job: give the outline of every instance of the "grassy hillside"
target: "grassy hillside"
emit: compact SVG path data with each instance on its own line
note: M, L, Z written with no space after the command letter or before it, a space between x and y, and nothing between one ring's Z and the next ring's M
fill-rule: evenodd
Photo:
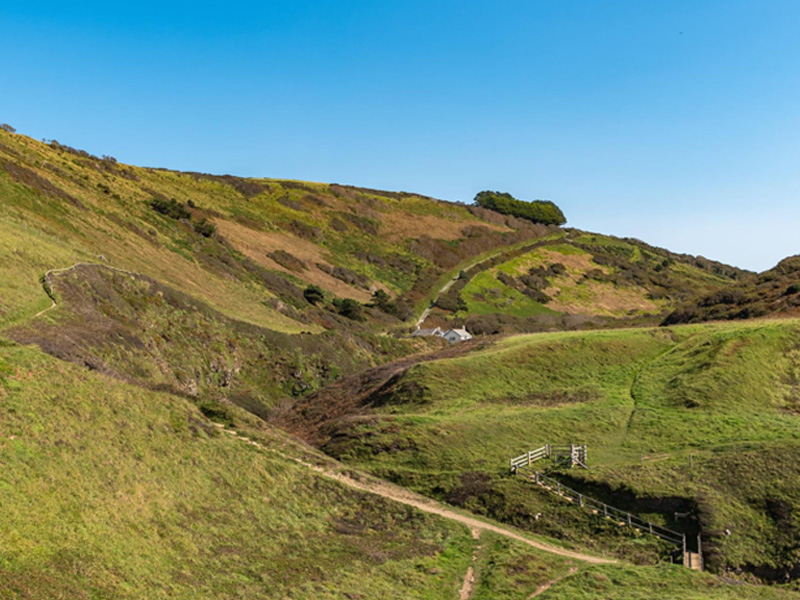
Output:
M434 600L459 598L471 567L474 579L471 598L526 599L541 586L554 582L552 597L576 586L586 598L607 598L611 581L625 583L628 593L644 593L653 582L675 591L705 593L714 598L785 598L778 590L725 586L710 576L675 569L591 567L486 532L477 540L465 527L370 494L343 487L296 462L295 458L318 461L310 452L245 412L231 407L229 417L239 432L259 441L262 450L220 431L186 400L170 393L149 391L53 358L34 348L5 344L0 349L0 497L5 517L0 528L0 597L8 600L155 598L416 598Z
M7 599L56 598L339 598L350 592L374 599L394 595L423 598L455 598L472 549L468 530L375 497L348 490L313 473L280 454L267 454L219 432L190 404L175 395L146 391L53 359L31 348L5 347L0 349L2 418L0 492L4 515L0 536L0 596ZM270 448L292 449L262 426L253 432ZM241 413L239 427L258 426Z
M597 468L572 482L610 495L623 486L626 503L644 505L665 523L675 502L698 513L715 568L741 567L758 579L792 578L797 348L786 350L791 329L703 327L549 335L474 342L444 349L434 341L386 335L407 331L423 308L437 298L433 319L467 321L476 333L513 329L598 327L651 321L694 293L723 291L748 274L715 263L671 254L637 242L545 227L494 212L411 194L296 181L240 178L135 167L0 130L0 333L0 435L0 502L7 517L0 528L0 598L459 598L473 568L472 598L525 598L549 585L540 597L608 597L609 581L642 595L654 587L717 598L787 598L783 590L727 586L707 575L648 566L666 555L665 547L603 523L589 523L579 512L503 475L505 460L544 431L548 441L588 440ZM625 557L632 563L592 567L487 532L478 540L466 527L345 485L317 473L305 461L329 461L265 422L266 417L297 431L335 455L466 509L561 539L562 545ZM669 452L669 458L648 469L635 469L640 452ZM769 373L754 376L751 363L714 365L728 356L765 363ZM785 482L767 468L767 445L781 457ZM748 519L758 519L759 531L723 538L724 527L743 529ZM747 468L752 463L772 477L766 494ZM701 482L686 476L684 461L691 450ZM744 386L766 387L780 379L768 397L749 394ZM707 400L724 384L731 403ZM749 338L728 353L725 336ZM689 439L676 447L667 426ZM703 378L684 367L706 362ZM721 465L729 477L705 476ZM438 290L465 271L445 295Z
M630 239L622 239L570 230L510 249L466 269L448 292L439 298L432 320L453 318L465 321L470 330L483 333L585 328L624 324L655 324L682 302L713 292L721 293L737 281L749 281L753 274L702 258L676 254Z
M334 296L368 303L374 290L384 290L394 302L390 315L376 311L367 316L383 321L410 318L413 307L443 272L481 253L545 234L547 228L519 219L490 213L490 220L477 216L467 207L407 193L382 192L339 185L184 173L122 165L110 158L99 158L54 142L47 144L0 130L0 252L8 258L0 291L0 326L16 323L48 306L48 299L42 295L38 280L48 269L63 268L80 261L101 263L145 274L237 319L289 333L325 329L324 316L303 298L302 289L314 283L326 292L328 309Z
M347 411L312 411L308 405L336 406L326 389L298 401L291 417L279 416L290 428L298 417L317 420L296 430L336 457L428 493L538 531L644 560L659 549L640 547L642 539L620 540L627 534L606 525L521 480L506 476L508 458L546 443L588 443L591 469L562 475L565 483L674 528L703 535L709 568L717 572L745 573L771 581L796 580L800 574L793 533L800 524L800 470L800 425L797 400L799 323L792 320L573 333L554 333L512 337L461 356L416 364L351 392L355 399ZM693 519L675 521L674 512L692 513Z

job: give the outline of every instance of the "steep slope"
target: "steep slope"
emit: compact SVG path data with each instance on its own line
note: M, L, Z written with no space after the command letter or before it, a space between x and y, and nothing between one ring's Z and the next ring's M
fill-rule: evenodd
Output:
M0 596L7 599L86 598L280 598L334 598L357 593L366 598L397 596L455 598L471 552L471 536L466 528L337 484L284 457L287 452L300 452L258 423L249 423L263 445L283 452L267 454L222 433L186 401L169 394L146 391L58 361L29 348L0 348L2 422L0 441L0 494L4 515L1 531ZM249 427L246 414L239 416L239 427Z
M406 193L381 192L346 186L183 173L121 165L108 156L101 159L54 142L46 144L0 130L0 250L7 259L0 297L0 325L15 323L45 308L48 302L38 290L38 280L48 269L63 268L78 262L102 263L150 276L240 320L286 332L315 331L336 326L325 322L335 296L368 303L374 290L384 290L392 301L366 315L385 324L412 317L415 303L425 296L444 272L483 252L543 235L548 228L510 217L483 219L467 207ZM326 298L313 307L302 292L312 284L323 288Z
M423 492L539 532L610 550L633 559L650 560L656 550L605 525L522 481L506 476L508 458L547 443L588 443L591 469L562 474L563 482L688 534L702 533L708 568L781 582L800 579L793 532L800 526L800 470L800 426L797 395L797 339L800 323L788 320L600 332L540 334L508 338L460 356L381 370L389 376L360 379L369 385L349 389L350 404L340 402L341 393L335 385L301 399L274 419L340 459ZM676 513L688 513L691 518L676 519Z
M793 256L783 260L775 267L726 290L704 295L684 304L667 316L664 323L669 324L697 322L713 320L746 319L767 316L796 316L800 314L800 256Z

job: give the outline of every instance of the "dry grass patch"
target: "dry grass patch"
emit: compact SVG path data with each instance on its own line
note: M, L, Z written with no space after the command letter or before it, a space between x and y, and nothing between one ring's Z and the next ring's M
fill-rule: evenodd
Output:
M424 234L434 239L447 240L455 240L464 237L463 230L466 226L479 225L488 229L500 232L510 232L509 228L502 226L470 220L449 220L433 215L427 215L409 214L396 212L381 214L382 222L380 233L383 238L391 242L400 242L409 238L415 238Z
M214 220L220 233L233 247L264 267L272 270L299 275L306 283L318 285L340 297L352 298L365 303L371 299L370 292L350 285L324 272L315 265L319 264L331 264L323 257L323 249L314 243L285 233L257 231L240 224L220 219ZM287 252L306 264L307 270L299 274L291 271L267 255L279 251Z

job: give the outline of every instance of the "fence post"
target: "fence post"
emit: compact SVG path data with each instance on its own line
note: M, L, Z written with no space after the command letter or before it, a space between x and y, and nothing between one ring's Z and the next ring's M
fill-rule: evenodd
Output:
M582 494L579 493L578 496L579 504L580 508L584 506L584 502Z
M700 570L704 570L704 562L702 553L701 538L699 533L698 532L697 539L698 557Z
M603 504L604 516L607 517L608 517L608 507L605 503Z
M682 562L684 562L686 557L686 535L684 534L682 535L683 549L683 553ZM691 566L691 565L692 564L688 565Z
M549 443L545 445L546 451L546 456L549 458L551 455L551 448Z
M628 526L632 526L632 521L631 514L629 513L627 513L627 518Z
M560 494L561 494L561 484L559 483L557 483L557 493Z

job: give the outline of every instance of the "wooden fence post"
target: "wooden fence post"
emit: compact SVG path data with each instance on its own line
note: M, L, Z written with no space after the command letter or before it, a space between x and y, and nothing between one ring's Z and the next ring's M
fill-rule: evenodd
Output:
M698 532L697 539L698 557L700 570L704 570L704 562L702 553L701 538L700 534Z
M687 550L686 545L686 535L684 534L682 535L683 551L683 558L682 562L685 561L686 553Z

